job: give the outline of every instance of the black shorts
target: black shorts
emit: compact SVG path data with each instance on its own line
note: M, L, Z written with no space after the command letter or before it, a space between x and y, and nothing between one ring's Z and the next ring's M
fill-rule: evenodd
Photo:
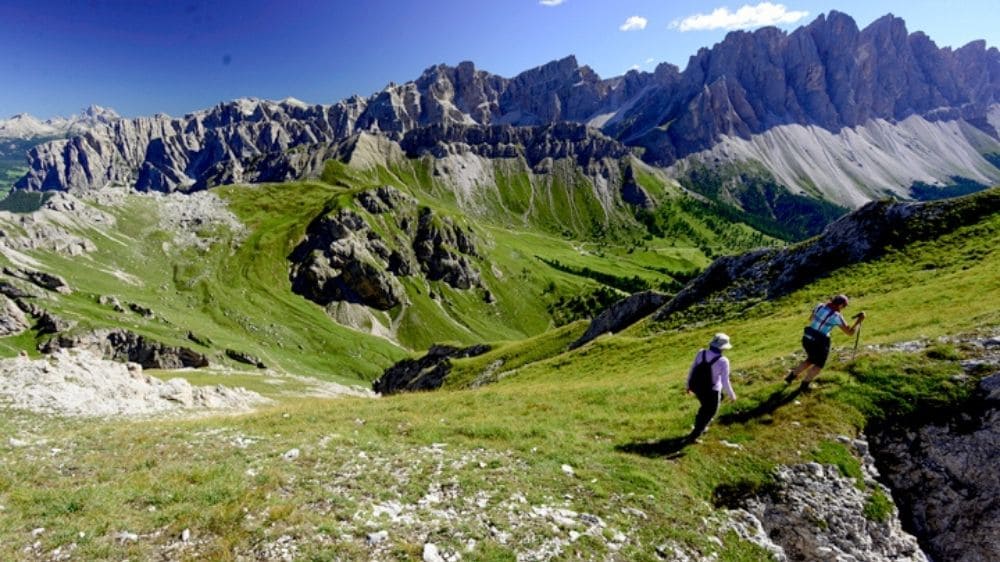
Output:
M802 345L807 354L807 360L814 365L820 367L824 367L829 354L831 342L830 338L826 335L814 330L807 329L802 338Z

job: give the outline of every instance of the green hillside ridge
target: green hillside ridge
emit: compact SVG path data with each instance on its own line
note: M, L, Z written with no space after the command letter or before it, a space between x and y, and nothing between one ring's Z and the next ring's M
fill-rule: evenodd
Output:
M0 443L0 557L41 556L58 548L83 558L154 558L229 559L292 550L294 559L418 559L427 541L466 560L514 560L519 553L540 552L557 537L564 540L558 559L658 560L660 544L725 561L765 560L767 554L721 529L727 503L765 486L775 465L815 460L836 465L846 475L857 479L857 461L835 436L857 434L866 424L925 411L960 400L976 382L955 377L971 348L944 342L923 353L894 353L881 350L900 341L997 332L1000 310L982 305L1000 301L1000 214L995 213L949 234L902 247L875 261L850 266L776 301L763 303L721 324L708 315L695 326L659 331L649 324L599 339L571 352L559 351L581 325L496 348L455 367L469 381L498 358L508 360L512 371L495 383L475 389L399 395L381 399L289 400L249 415L188 420L66 422L16 411L0 418L0 431L19 441ZM799 357L798 338L811 305L843 290L853 297L851 309L869 312L861 344L883 346L850 359L850 340L836 335L831 361L811 394L782 386L781 376ZM704 444L682 448L677 440L687 432L698 404L683 393L684 378L693 354L718 330L730 334L737 403L725 405ZM871 520L885 517L885 498L868 489ZM548 514L555 509L573 510L575 523L556 525ZM379 530L388 531L383 543L370 544L368 536Z
M35 249L26 253L41 270L63 276L75 292L67 297L48 293L39 305L75 323L74 334L101 327L122 327L153 340L209 354L212 363L234 366L221 352L228 349L251 354L276 371L355 383L369 381L410 350L418 351L445 340L464 344L530 338L552 327L596 314L614 293L637 286L677 291L683 281L710 262L707 255L741 251L771 240L742 225L728 225L709 203L698 202L651 169L637 168L637 181L658 203L658 219L645 222L639 211L620 202L610 207L598 201L597 181L566 161L554 162L550 173L534 174L519 160L489 162L496 174L462 201L456 177L434 173L435 160L398 158L365 168L329 161L320 181L213 189L248 230L244 235L205 225L189 226L205 243L182 248L161 225L158 198L126 194L123 204L102 207L117 220L117 227L76 229L74 233L95 243L97 251L73 258ZM413 196L418 204L474 233L482 254L476 261L483 288L463 291L415 277L401 278L409 303L383 313L338 307L329 314L289 290L288 256L314 218L347 207L363 216L372 229L388 240L401 234L394 222L368 213L357 203L356 194L386 184ZM119 312L97 302L102 295L152 310L155 318ZM6 200L8 210L26 213L45 201L19 191ZM0 340L0 353L10 356L39 343L28 336ZM369 331L392 333L393 341L370 335ZM211 342L210 348L190 340L189 332L202 342ZM641 165L625 161L612 163L614 167ZM618 189L612 178L606 189Z

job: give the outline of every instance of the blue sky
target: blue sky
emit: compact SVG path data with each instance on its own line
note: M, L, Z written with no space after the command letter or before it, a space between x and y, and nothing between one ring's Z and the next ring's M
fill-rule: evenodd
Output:
M177 116L238 97L279 99L290 96L312 103L332 103L356 93L366 97L391 82L406 82L433 64L472 60L478 67L507 77L572 53L604 77L618 76L633 67L651 71L661 61L685 67L691 55L722 40L731 27L751 29L768 22L790 31L833 9L850 14L862 28L888 12L905 19L909 31L924 30L939 46L959 47L975 39L986 39L988 46L1000 46L996 0L779 1L585 0L479 0L231 1L82 0L78 1L1 0L0 11L0 119L23 111L42 118L76 113L90 104L108 106L129 117L162 112Z

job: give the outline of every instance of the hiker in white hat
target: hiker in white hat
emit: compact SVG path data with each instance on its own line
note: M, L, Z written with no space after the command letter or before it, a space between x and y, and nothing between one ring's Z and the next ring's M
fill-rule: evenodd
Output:
M732 348L729 336L723 333L716 333L706 349L699 350L689 371L686 387L688 394L692 393L699 399L700 407L696 415L694 427L686 439L691 442L698 442L708 425L717 413L721 399L721 391L725 391L732 401L737 400L729 379L730 368L729 359L723 356L724 351Z

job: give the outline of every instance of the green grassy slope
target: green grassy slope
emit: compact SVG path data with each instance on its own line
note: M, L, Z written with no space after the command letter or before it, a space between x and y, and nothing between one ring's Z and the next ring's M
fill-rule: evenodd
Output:
M709 264L709 255L734 252L776 242L743 225L728 222L714 204L699 202L651 171L638 171L638 181L658 202L656 219L621 204L606 206L594 182L569 161L556 161L550 173L534 174L519 160L496 160L478 164L492 168L492 177L476 176L478 182L471 188L453 175L437 174L433 158L401 160L367 169L353 168L338 162L328 162L322 180L355 191L388 184L410 194L421 204L471 230L485 249L477 265L486 287L496 298L497 304L485 304L478 293L454 290L441 283L407 282L408 296L413 305L392 318L403 344L419 350L437 341L449 340L461 343L529 338L552 326L554 315L568 322L577 317L558 314L554 310L573 298L578 302L601 288L630 292L647 288L673 292L694 272ZM336 206L348 206L392 236L392 227L366 213L357 203L344 198ZM432 291L444 297L440 302L432 302L426 296ZM684 227L665 228L656 221ZM636 165L625 160L619 166Z
M952 376L962 371L956 360L970 351L947 343L947 352L908 354L864 351L852 362L847 337L835 335L832 359L812 394L801 394L780 384L781 375L797 360L800 329L812 304L842 290L853 297L850 311L868 311L862 344L882 344L997 329L1000 310L983 304L1000 302L1000 214L942 237L901 248L874 262L851 266L777 301L760 304L738 318L663 331L647 325L600 339L572 352L558 353L564 337L577 328L499 347L490 358L472 358L455 369L471 379L478 373L471 363L528 358L498 383L473 390L446 390L385 398L285 402L252 415L184 421L69 424L19 413L0 418L0 431L25 442L16 446L0 443L0 557L16 558L25 551L47 553L76 544L74 552L85 558L147 558L166 551L179 558L233 559L278 544L293 544L298 559L369 559L368 533L381 529L390 531L378 557L399 560L419 558L427 540L468 560L514 560L516 553L539 548L555 536L569 539L571 527L560 527L539 513L552 507L598 516L606 527L596 536L584 534L561 550L560 559L657 560L656 546L670 542L724 561L765 559L757 548L723 532L721 545L711 542L722 524L716 504L762 485L774 465L812 460L837 464L846 475L856 474L857 462L834 436L857 433L869 420L896 417L963 396L970 387ZM681 389L692 355L717 331L727 331L736 345L730 353L739 402L724 406L705 444L682 448L676 440L687 432L697 406ZM402 519L373 513L375 505L401 508ZM626 537L617 551L608 546L618 530ZM121 530L138 534L138 541L115 539ZM176 545L184 529L191 531L191 544ZM302 454L293 461L281 457L294 447ZM448 508L464 516L446 520Z
M279 370L348 382L375 378L385 366L402 357L403 351L389 342L337 326L319 308L293 294L288 286L285 257L300 236L314 209L336 194L328 185L306 184L264 186L232 198L232 209L250 229L245 239L221 227L212 232L203 227L200 235L215 242L205 248L176 246L173 235L159 227L159 199L131 195L122 206L104 209L116 216L117 226L109 231L92 230L79 233L96 243L97 251L74 258L40 251L30 252L43 269L62 275L75 291L66 297L49 294L38 304L77 324L76 332L96 327L122 327L167 344L187 346L221 361L221 350L232 349L256 355L268 365ZM117 313L109 306L97 304L99 297L108 295L153 310L156 318L146 318L131 312ZM186 338L188 331L213 343L209 349ZM7 341L6 353L16 353L17 344Z
M655 172L638 168L637 180L659 203L659 218L651 220L625 205L602 203L608 189L616 189L613 180L601 189L569 161L555 161L551 173L535 174L520 160L480 161L493 168L476 188L461 187L461 177L434 172L435 161L425 157L362 169L330 161L320 181L246 187L231 186L214 189L247 228L245 236L204 225L187 226L210 244L182 248L160 225L161 199L128 195L123 205L103 209L116 217L117 225L109 229L87 228L74 233L95 242L97 251L76 258L39 251L27 252L41 270L62 275L77 292L69 296L49 295L42 306L78 324L74 330L120 326L169 345L185 345L227 364L221 352L227 348L254 355L279 371L357 382L370 380L409 350L418 351L438 342L471 343L520 340L593 314L614 295L644 288L675 291L689 275L709 263L708 254L738 251L770 240L741 225L730 225L708 205L697 202ZM399 232L392 222L368 214L353 197L360 191L387 184L410 194L418 203L474 233L483 254L475 262L485 287L462 291L415 276L403 279L409 303L371 318L396 335L394 342L336 325L322 309L289 291L288 257L314 218L341 207L351 207L387 238ZM120 314L97 302L103 295L153 310L157 318L148 319L132 313ZM38 343L25 336L0 340L0 353L10 355ZM10 210L25 211L34 204L20 194L8 200ZM187 339L188 331L212 345L206 347ZM623 161L608 166L630 166L639 164Z

